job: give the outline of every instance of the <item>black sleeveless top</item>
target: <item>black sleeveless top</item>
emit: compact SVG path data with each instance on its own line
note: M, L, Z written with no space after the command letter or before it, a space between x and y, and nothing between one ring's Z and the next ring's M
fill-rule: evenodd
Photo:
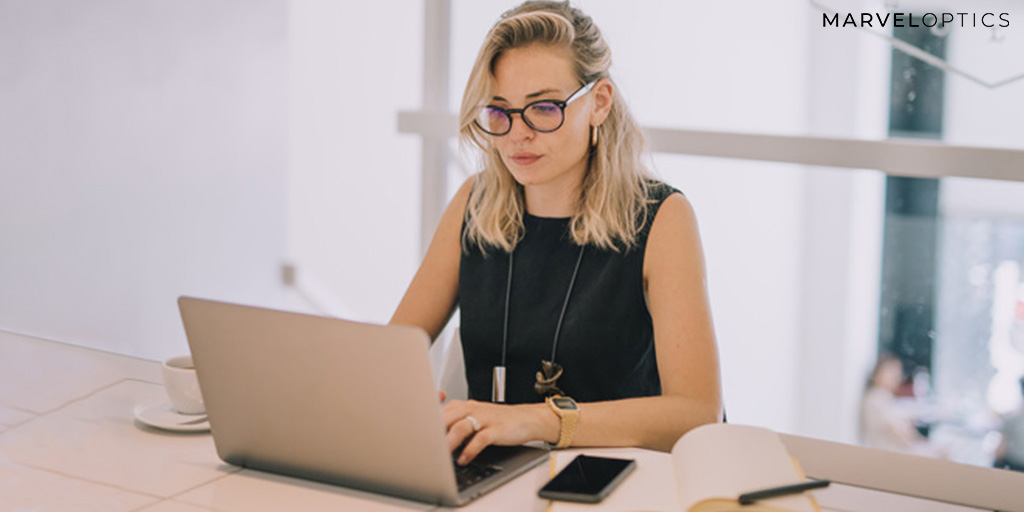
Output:
M616 252L589 245L585 248L559 336L555 361L565 369L557 384L564 393L582 403L661 394L661 387L656 363L652 321L645 300L643 284L643 262L650 226L662 202L677 190L659 182L652 183L646 220L633 248ZM524 219L525 235L516 247L510 298L506 369L506 403L543 402L533 387L536 373L541 369L541 360L550 360L557 322L580 250L568 233L569 219L535 217L526 213ZM470 399L490 401L493 367L501 364L505 297L508 275L509 253L491 247L484 256L476 246L462 252L459 274L460 329Z

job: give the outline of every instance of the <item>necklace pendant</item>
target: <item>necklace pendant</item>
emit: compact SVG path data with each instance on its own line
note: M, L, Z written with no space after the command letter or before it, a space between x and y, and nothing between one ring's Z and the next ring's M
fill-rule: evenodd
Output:
M494 366L492 374L492 394L491 401L495 403L505 403L506 375L506 367L502 366Z
M561 377L564 372L563 367L555 362L543 360L541 362L541 371L537 372L536 376L535 391L540 395L565 395L557 386L557 380Z

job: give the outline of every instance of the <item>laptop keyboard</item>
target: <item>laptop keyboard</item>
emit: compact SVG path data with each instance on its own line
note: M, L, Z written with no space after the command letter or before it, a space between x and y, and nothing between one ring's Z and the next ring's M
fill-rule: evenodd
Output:
M485 478L502 470L501 466L496 466L493 464L484 464L480 462L481 457L478 457L465 466L460 466L457 462L464 446L460 446L452 454L452 463L455 467L455 480L458 485L460 493L468 487L480 482ZM489 451L494 451L493 446Z
M501 471L500 467L492 465L482 464L472 460L469 464L462 466L455 464L455 472L458 489L461 491ZM456 461L453 456L453 463Z

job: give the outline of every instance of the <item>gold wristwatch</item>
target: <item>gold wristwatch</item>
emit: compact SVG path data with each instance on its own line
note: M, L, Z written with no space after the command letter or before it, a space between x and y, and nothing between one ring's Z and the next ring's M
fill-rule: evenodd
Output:
M546 398L546 402L549 406L560 418L560 429L559 438L556 444L551 446L555 449L563 449L571 446L579 416L579 409L576 403L572 398L559 395Z

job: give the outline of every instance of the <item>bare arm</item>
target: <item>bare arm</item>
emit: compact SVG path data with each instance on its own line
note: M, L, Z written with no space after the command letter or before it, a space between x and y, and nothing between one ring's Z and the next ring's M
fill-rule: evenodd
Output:
M444 212L421 264L389 323L414 326L424 329L433 340L438 336L452 315L457 301L459 268L461 245L461 228L463 216L474 177L470 177L460 188Z
M662 392L660 396L581 405L580 420L574 445L626 445L669 450L682 434L697 426L720 420L721 398L718 356L706 288L705 265L696 219L690 204L682 195L674 194L664 201L651 228L644 263L644 276L649 308L653 321L655 345Z
M656 353L662 388L660 396L580 404L580 415L573 446L638 446L668 451L682 434L697 426L718 421L721 417L721 395L718 356L707 295L704 260L695 216L688 201L679 194L668 197L662 205L652 226L645 255L644 274L650 312L653 320ZM451 448L457 446L467 437L474 436L463 451L464 463L489 444L516 444L538 439L553 442L558 440L559 418L544 404L506 406L476 402L451 402L444 410ZM463 420L470 414L484 427L474 435L471 422Z

